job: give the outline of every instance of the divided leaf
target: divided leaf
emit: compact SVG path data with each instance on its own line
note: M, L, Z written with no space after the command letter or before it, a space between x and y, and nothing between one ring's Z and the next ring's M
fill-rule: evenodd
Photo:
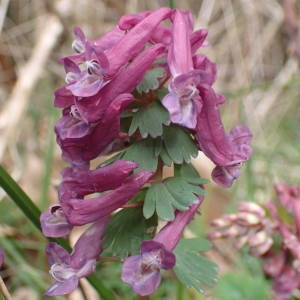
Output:
M104 236L104 248L105 250L102 254L102 256L117 256L121 258L125 258L129 255L133 255L139 253L140 244L145 240L152 238L153 232L157 223L156 217L146 220L143 216L141 207L134 208L124 209L113 215L111 219L107 225L105 229Z
M129 135L132 135L138 128L141 135L144 139L149 135L154 138L163 135L163 124L167 125L170 122L168 113L164 107L157 100L148 105L139 109L133 116L129 130Z
M139 93L147 93L151 90L156 90L159 86L159 81L158 79L163 77L164 73L164 69L159 67L151 70L146 73L143 79L137 87L138 88L136 88Z
M146 194L143 210L144 217L147 219L154 215L155 210L156 210L158 217L163 220L174 220L174 210L172 206L174 199L165 186L164 183L153 183L149 188Z
M142 170L156 171L158 161L158 157L155 154L155 140L150 139L146 139L136 142L126 149L126 150L122 158L126 160L137 162L140 166L133 172L138 172Z
M211 261L200 254L201 251L206 251L210 249L210 243L206 239L198 238L191 239L182 239L177 246L174 251L176 258L176 264L173 270L177 276L180 281L187 287L193 287L202 294L206 290L200 285L212 286L216 283L217 279L217 268L216 264Z
M191 164L184 164L180 165L176 165L174 166L175 170L175 175L178 176L185 178L186 181L193 184L205 184L209 183L209 180L205 178L200 177L199 174Z
M174 219L174 210L177 209L183 211L187 209L191 204L196 203L198 199L197 195L204 195L205 193L204 189L200 186L199 187L199 182L203 183L203 178L202 180L197 173L193 183L190 178L186 177L178 175L175 177L168 178L162 182L158 183L154 183L147 189L145 198L144 202L143 213L146 218L150 218L156 212L160 219L169 221Z
M192 157L196 157L198 154L198 149L195 144L192 138L183 128L176 126L165 126L163 134L163 143L167 154L172 161L177 164L181 164L184 162L190 162ZM166 156L164 153L162 158L165 163Z

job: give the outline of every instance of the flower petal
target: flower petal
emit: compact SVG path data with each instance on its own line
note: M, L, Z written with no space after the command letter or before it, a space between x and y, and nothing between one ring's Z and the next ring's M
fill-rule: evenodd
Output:
M102 192L107 190L114 189L121 185L130 172L134 170L138 165L137 163L130 161L123 160L119 160L111 164L94 170L84 170L73 167L65 168L62 172L63 180L58 189L60 201L65 201L71 198L83 197L86 195L98 192Z
M68 235L71 231L73 227L71 224L69 224L62 212L60 205L53 205L46 211L42 213L40 217L40 221L42 229L43 234L47 237L64 237Z
M68 265L70 262L70 254L62 247L56 243L52 242L51 242L47 244L46 249L45 249L49 265L52 265L56 263L60 264L63 263Z
M151 294L157 289L160 284L161 278L159 270L155 270L147 272L143 272L141 265L141 255L132 256L127 258L124 262L122 268L122 272L121 277L122 281L131 285L133 290L138 294L142 296L146 296Z
M94 198L88 200L74 199L69 200L62 204L63 209L70 223L76 225L82 225L93 222L102 218L106 215L109 214L129 201L142 187L149 180L153 173L148 171L142 171L128 178L120 187L102 196Z
M101 119L110 103L123 94L132 92L134 89L143 78L155 59L157 59L165 50L165 46L158 44L148 48L138 55L127 67L123 69L106 85L94 96L76 101L76 105L82 119L87 122L96 122Z
M78 276L73 276L68 279L62 282L56 282L52 285L50 287L44 294L46 296L56 296L65 295L70 293L76 289L78 285L79 281L77 277Z
M102 250L102 236L105 226L109 220L109 216L106 216L99 221L95 223L85 230L76 243L72 252L70 266L75 269L78 270L82 268L86 265L90 265L90 261L94 260L98 257ZM81 274L81 276L87 276L92 273L94 268L92 264L90 268L85 268L85 274Z

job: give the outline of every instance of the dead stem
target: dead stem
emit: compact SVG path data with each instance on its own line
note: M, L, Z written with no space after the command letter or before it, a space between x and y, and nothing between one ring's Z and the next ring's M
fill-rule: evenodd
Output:
M139 207L143 205L143 202L137 202L139 203L126 204L121 207L123 208L132 208Z
M1 276L0 277L0 290L3 295L5 300L11 300L13 299L8 290Z
M100 257L96 260L98 261L105 262L114 262L112 261L118 262L121 260L119 259L121 258L117 257L111 256L113 257Z

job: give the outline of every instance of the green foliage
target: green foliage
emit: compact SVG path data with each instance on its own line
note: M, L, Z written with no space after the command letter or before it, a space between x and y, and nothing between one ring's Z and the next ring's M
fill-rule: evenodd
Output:
M175 165L175 175L178 176L185 178L186 181L192 184L205 184L209 183L209 180L201 177L200 178L199 174L194 168L191 164L183 164L181 165Z
M137 254L139 251L140 245L143 240L152 239L153 230L157 224L157 219L154 217L148 220L144 219L141 206L136 208L132 208L124 209L115 214L111 219L106 227L104 234L104 246L105 250L102 254L102 256L118 256L123 259L129 255Z
M202 293L205 291L202 285L209 286L213 286L217 280L217 266L213 262L202 256L199 252L206 251L210 249L210 244L207 240L200 238L194 238L192 239L182 239L175 249L176 260L176 264L173 270L183 285L187 287L194 287L198 291Z
M198 154L198 149L195 144L190 134L185 131L182 127L174 126L165 126L162 139L163 143L164 151L161 157L165 164L170 165L170 161L171 161L177 164L181 164L186 161L187 163L191 161L191 157L196 157Z
M156 68L147 72L144 77L140 84L136 88L139 93L147 93L151 90L156 90L159 86L159 81L158 79L163 77L164 73L164 69L162 68Z
M137 162L140 166L134 171L137 172L142 170L146 170L155 171L157 167L158 159L156 155L155 154L155 147L156 149L155 141L152 139L147 139L136 142L126 149L122 158L123 159Z
M145 218L150 218L156 212L159 218L163 220L174 220L174 208L183 211L187 209L191 204L198 201L197 195L204 195L204 189L197 185L204 182L196 172L195 178L188 177L187 170L191 169L190 172L195 171L192 166L188 166L182 165L185 170L181 171L181 166L178 166L174 177L169 178L159 183L153 183L147 190L144 203L143 212Z
M161 137L157 137L156 139L148 138L135 142L125 150L117 155L117 156L109 160L110 164L115 158L129 160L139 163L139 167L135 171L145 170L156 171L159 156L165 164L170 166L172 163L181 164L185 162L189 163L191 161L191 157L196 157L198 153L198 149L195 144L190 134L180 127L176 126L163 126L163 132ZM132 133L138 128L142 130L141 134L146 134L147 131L151 135L159 134L162 126L161 119L153 128L149 124L141 129L140 125L141 123L135 123L133 131L129 133ZM152 120L153 124L155 124L155 120ZM192 177L193 173L188 176ZM202 180L199 184L204 182ZM106 165L107 161L103 164Z
M154 138L163 135L163 124L167 125L170 121L169 120L169 115L165 108L157 100L148 105L139 109L133 116L131 124L129 130L129 135L132 135L138 128L141 135L144 139L149 135Z
M223 276L219 283L216 286L215 291L214 289L216 299L221 300L258 300L266 300L270 299L269 285L268 284L264 277L250 274L245 272L235 272L233 273L229 273Z

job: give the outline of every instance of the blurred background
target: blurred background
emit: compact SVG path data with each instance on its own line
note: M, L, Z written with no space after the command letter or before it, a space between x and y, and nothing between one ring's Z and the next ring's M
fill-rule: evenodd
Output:
M238 202L247 200L260 203L272 199L274 183L281 181L298 185L300 181L300 75L299 70L300 48L300 2L291 0L176 0L176 7L191 10L194 16L195 28L207 28L209 45L200 50L218 65L218 78L214 87L218 93L222 93L228 98L222 109L223 119L227 130L239 122L248 125L254 134L253 155L243 168L240 179L228 190L221 189L213 184L209 185L206 199L200 216L193 222L188 235L205 235L212 219L232 210ZM0 159L2 164L43 211L51 203L57 202L56 187L60 179L60 171L65 164L60 157L60 151L55 142L53 127L59 116L59 111L53 108L53 94L55 89L63 85L65 74L62 66L58 62L58 58L72 53L73 26L81 26L89 39L95 39L115 25L121 15L146 10L153 10L169 4L167 0L0 0ZM5 264L0 273L15 299L43 299L43 292L51 282L43 251L46 242L0 189L0 245L6 252ZM205 297L192 290L184 291L184 299L208 299L233 300L272 299L269 290L269 284L263 277L259 263L245 254L240 255L231 245L219 244L207 255L220 266L220 280L214 289L208 289ZM122 299L135 299L131 289L119 281L119 264L108 263L102 266L101 275L105 283ZM177 283L173 278L166 278L160 289L150 299L176 299ZM84 281L81 290L69 295L66 299L98 299L91 288ZM193 162L203 177L209 178L213 164L200 155Z

